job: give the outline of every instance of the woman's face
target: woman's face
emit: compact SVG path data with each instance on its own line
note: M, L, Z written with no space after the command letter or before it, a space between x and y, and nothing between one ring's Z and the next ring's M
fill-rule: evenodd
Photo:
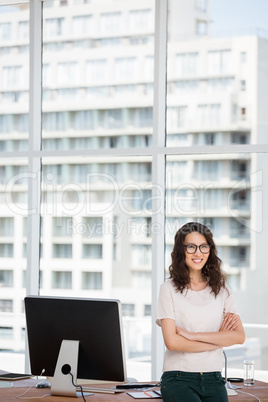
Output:
M201 252L199 247L197 247L195 253L191 254L187 252L186 247L185 250L185 262L188 267L191 271L200 271L204 266L209 258L210 252L206 254ZM188 234L185 238L184 242L184 246L189 245L198 246L202 245L206 245L208 244L206 239L204 235L203 235L198 232L193 232ZM195 250L193 246L192 251Z

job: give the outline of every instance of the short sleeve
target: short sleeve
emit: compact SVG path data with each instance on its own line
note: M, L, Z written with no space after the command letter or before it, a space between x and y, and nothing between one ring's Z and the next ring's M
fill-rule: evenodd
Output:
M161 325L161 319L168 318L176 320L175 319L175 312L172 294L170 287L167 282L165 282L161 285L160 289L158 301L157 316L156 322L160 327Z
M225 289L226 295L224 306L224 312L225 314L229 312L232 313L239 314L237 308L233 294L232 290L228 287Z

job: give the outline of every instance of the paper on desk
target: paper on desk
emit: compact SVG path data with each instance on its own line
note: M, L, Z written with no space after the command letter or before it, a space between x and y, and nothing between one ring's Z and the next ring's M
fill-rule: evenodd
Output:
M7 381L0 381L0 388L8 388L13 387L13 382Z
M128 392L126 393L135 399L160 399L161 397L161 396L157 394L153 391L149 391L150 390L146 391L140 391Z

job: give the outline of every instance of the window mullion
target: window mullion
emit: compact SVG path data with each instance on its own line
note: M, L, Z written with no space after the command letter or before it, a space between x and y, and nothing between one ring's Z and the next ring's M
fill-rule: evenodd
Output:
M167 0L155 0L155 51L154 86L154 108L153 131L152 175L152 380L158 380L161 375L163 363L164 347L161 331L155 324L159 289L164 279L165 229L165 207L164 203L165 197L165 153L158 151L165 146L165 134L166 126L165 122L166 108L166 65L167 51L166 47L167 41Z
M29 141L28 180L28 228L27 241L28 245L27 250L27 273L26 294L39 294L39 262L40 254L39 250L40 228L40 199L41 177L40 173L41 169L41 157L35 153L41 150L41 86L42 56L42 4L40 0L31 0L30 5L30 86L29 90L30 94L29 117Z

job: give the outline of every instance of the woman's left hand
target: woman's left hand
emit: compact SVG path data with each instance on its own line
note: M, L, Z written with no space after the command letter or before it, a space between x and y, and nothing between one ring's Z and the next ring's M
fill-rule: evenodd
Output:
M239 316L235 314L231 313L228 312L225 316L220 329L219 331L226 331L235 330L239 325Z

